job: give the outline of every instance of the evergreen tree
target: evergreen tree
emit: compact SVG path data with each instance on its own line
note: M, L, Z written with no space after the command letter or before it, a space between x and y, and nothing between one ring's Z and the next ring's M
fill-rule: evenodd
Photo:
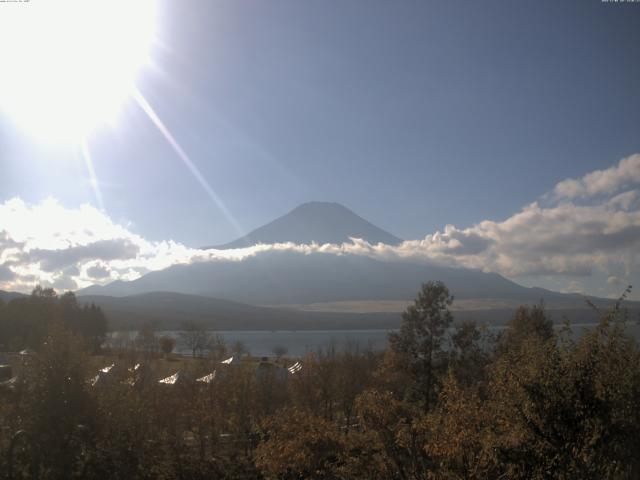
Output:
M413 382L407 393L409 398L422 404L425 410L429 409L434 398L434 389L437 371L441 369L446 362L442 349L443 340L452 320L452 316L449 308L453 301L448 289L442 281L431 281L422 285L422 290L412 305L407 308L402 317L402 324L399 332L389 334L390 348L395 354L396 364L391 367L404 369L412 376Z

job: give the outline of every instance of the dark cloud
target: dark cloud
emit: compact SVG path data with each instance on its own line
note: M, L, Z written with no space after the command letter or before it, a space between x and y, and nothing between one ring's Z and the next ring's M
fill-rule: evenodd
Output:
M110 270L104 266L96 265L87 269L87 274L91 277L95 279L102 279L110 276Z
M51 286L57 290L76 290L78 286L75 281L71 278L67 276L61 276L55 280Z
M6 282L14 280L16 277L16 275L8 266L4 265L0 265L0 282Z
M72 247L65 249L52 250L38 249L30 251L27 257L27 261L31 263L39 262L42 270L50 272L57 271L76 264L81 261L94 260L101 260L105 261L120 260L135 258L139 251L139 246L126 239L114 239L112 240L102 240L86 245Z
M80 272L79 268L75 265L73 265L63 270L62 274L66 276L76 276L80 274Z

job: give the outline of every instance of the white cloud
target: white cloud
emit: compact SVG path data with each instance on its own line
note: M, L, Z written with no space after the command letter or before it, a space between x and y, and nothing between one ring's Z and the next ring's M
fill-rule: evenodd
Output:
M502 222L485 221L466 229L458 229L449 225L444 231L429 235L423 240L406 242L399 248L409 254L421 254L441 263L499 272L508 276L555 274L576 275L588 275L595 269L608 270L612 264L620 264L630 271L636 267L640 250L640 211L625 211L607 204L586 206L566 203L544 208L535 203ZM483 240L487 248L478 249Z
M558 198L567 198L571 199L583 197L587 197L604 194L612 194L627 186L640 183L640 154L636 154L623 159L616 165L604 170L597 170L586 175L579 179L568 179L561 182L556 185L554 192Z
M93 284L97 280L134 279L149 271L162 269L175 264L219 258L237 259L243 256L237 252L221 252L192 249L173 241L151 242L112 221L107 215L87 204L75 209L65 208L52 198L39 204L29 205L19 199L12 199L0 205L0 288L7 289L28 290L38 283L63 289L78 288Z
M583 294L584 292L584 287L581 282L574 280L570 282L566 288L562 289L563 294L564 293L576 293Z
M544 202L533 202L502 222L486 220L467 228L460 228L450 225L421 239L407 241L398 246L372 245L358 238L341 245L301 245L287 244L261 245L245 249L223 251L194 249L173 241L151 242L112 221L106 214L88 205L67 209L52 199L30 206L17 198L0 205L0 288L26 290L38 283L64 288L81 288L94 283L107 283L114 280L132 280L150 271L159 270L173 265L204 261L236 261L271 250L290 250L305 253L321 252L338 255L364 255L383 260L403 260L479 269L499 273L512 278L568 278L565 284L599 274L610 288L617 288L621 277L627 282L638 278L640 255L640 154L623 160L610 169L594 172L579 179L561 181L553 190L554 201L549 202L549 195L543 196ZM568 285L565 289L577 289L578 283Z
M607 279L607 284L610 285L621 285L625 282L622 279L614 275L610 275Z

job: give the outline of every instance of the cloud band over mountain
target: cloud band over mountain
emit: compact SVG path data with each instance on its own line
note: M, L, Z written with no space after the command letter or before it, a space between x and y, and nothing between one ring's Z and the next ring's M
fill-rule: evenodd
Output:
M96 283L104 284L114 280L133 280L150 271L163 269L173 265L204 261L237 261L272 250L290 250L300 252L321 252L337 255L365 255L381 260L402 260L478 269L502 274L513 279L536 279L553 282L560 288L579 290L582 281L599 276L603 278L602 286L610 290L589 293L602 295L620 291L620 285L639 279L640 241L640 155L636 154L622 160L610 168L589 173L581 178L563 180L550 192L505 220L485 220L465 229L450 225L419 240L409 240L398 245L372 244L358 238L344 244L304 245L280 243L233 250L197 249L172 241L152 242L133 232L131 227L117 224L104 213L89 205L83 205L78 208L66 208L52 198L37 204L28 204L16 197L0 205L0 289L25 291L39 283L61 289L77 289Z

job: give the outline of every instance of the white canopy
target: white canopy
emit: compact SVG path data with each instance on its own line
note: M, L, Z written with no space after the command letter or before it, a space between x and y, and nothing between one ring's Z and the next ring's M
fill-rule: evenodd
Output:
M234 361L234 356L229 357L229 358L222 361L220 362L223 364L231 365Z
M196 382L208 384L212 382L215 379L216 375L216 371L213 371L213 372L197 379L196 378Z
M176 373L170 376L165 378L158 381L158 383L170 385L173 385L179 380L180 376L180 372L176 372Z

